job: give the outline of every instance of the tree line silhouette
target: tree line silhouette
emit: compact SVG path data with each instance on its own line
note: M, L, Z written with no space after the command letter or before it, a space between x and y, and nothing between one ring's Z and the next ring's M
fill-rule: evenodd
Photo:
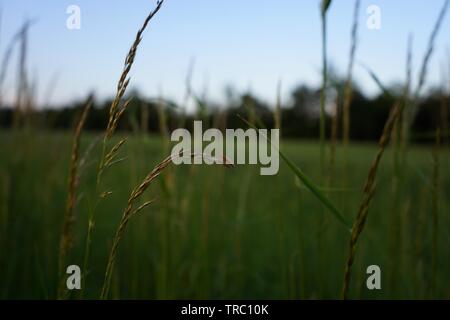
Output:
M202 119L204 128L211 127L236 129L247 127L237 115L250 119L256 116L267 128L275 127L275 108L251 93L230 94L224 106L215 105L200 97L194 97L195 109L188 112L181 106L172 101L164 99L146 99L134 91L129 96L133 98L126 115L119 124L118 130L157 133L161 133L161 121L165 122L164 128L169 131L181 127L191 129L194 120ZM319 129L319 109L320 89L312 88L301 84L291 92L290 98L281 105L280 112L282 136L288 138L300 138L313 139L318 137ZM401 94L388 96L382 93L372 97L365 96L360 90L354 88L350 109L350 139L358 141L373 141L378 139L388 116L389 111ZM422 98L412 128L412 140L418 142L425 142L433 140L435 130L439 125L445 134L449 123L449 116L447 111L449 96L438 90L431 90L428 95ZM21 111L19 126L30 125L36 128L54 130L71 130L86 102L80 101L57 108L46 108L39 110L28 110L25 114ZM327 93L326 129L329 137L334 123L335 127L335 135L342 137L342 115L343 95L334 89ZM96 131L104 130L108 120L108 111L111 101L98 102L94 97L94 105L85 126L87 130ZM13 128L17 110L13 106L0 109L0 128Z

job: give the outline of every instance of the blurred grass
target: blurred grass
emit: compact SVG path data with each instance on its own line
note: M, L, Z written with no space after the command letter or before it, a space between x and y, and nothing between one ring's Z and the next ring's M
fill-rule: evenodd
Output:
M112 298L263 298L282 299L338 298L342 281L342 270L347 252L348 234L309 192L299 186L288 167L280 163L280 170L277 176L259 176L259 166L238 166L232 169L202 165L190 170L188 166L174 166L161 180L150 187L143 200L158 199L155 203L131 221L120 248L111 290ZM402 164L402 180L394 185L393 151L388 149L379 171L377 189L366 230L361 236L360 249L354 265L350 298L450 298L449 252L450 234L448 227L450 221L449 204L450 176L449 167L441 166L441 196L440 202L439 263L436 272L437 291L431 296L431 211L432 207L431 180L433 168L430 147L412 146L408 155L408 163ZM58 246L65 206L71 134L62 132L16 133L1 131L0 136L0 298L52 298L56 297ZM160 137L136 136L130 138L124 152L127 159L105 175L104 182L114 193L98 207L95 231L92 242L91 262L84 290L84 298L97 298L102 284L107 257L113 236L130 191L154 165L165 157ZM377 145L353 144L348 147L347 164L351 170L347 182L347 190L341 190L343 149L337 146L335 186L331 186L330 197L339 208L346 207L347 220L353 220L361 197L361 190ZM82 177L77 207L76 240L73 257L68 258L68 263L82 265L87 227L88 197L94 193L96 164L92 163ZM283 152L311 178L320 181L320 146L317 142L284 140L282 146ZM365 286L367 265L378 264L382 271L382 291L368 291ZM449 151L443 147L440 157L443 164L449 160ZM82 140L83 150L95 136L88 135ZM322 244L318 246L317 240L320 235ZM98 152L90 159L98 159Z

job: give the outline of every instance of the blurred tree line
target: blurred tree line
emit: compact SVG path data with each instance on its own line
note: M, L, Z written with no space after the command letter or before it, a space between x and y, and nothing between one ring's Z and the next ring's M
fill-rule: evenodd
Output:
M129 95L133 98L125 117L118 126L119 130L160 133L162 129L170 131L180 127L191 129L193 121L198 119L203 120L203 128L216 127L220 129L247 127L237 114L252 121L256 116L269 128L275 127L275 107L259 99L250 93L237 94L230 90L225 106L217 106L200 97L192 97L196 109L187 113L183 107L164 99L145 99L135 91ZM313 139L318 137L319 129L319 108L320 90L302 85L293 90L289 99L282 103L280 110L282 136L288 138L300 138ZM351 140L369 141L378 139L388 116L389 111L401 94L390 96L382 94L370 98L354 87L352 101L350 107L350 136ZM413 140L423 142L433 140L435 129L439 126L446 128L449 121L447 110L449 95L436 90L430 92L426 97L422 98L412 128ZM52 130L66 130L71 129L86 103L81 101L59 108L32 110L21 116L29 119L23 122L37 128ZM333 120L335 124L335 131L338 137L342 137L342 92L336 87L327 92L327 131L329 137ZM104 130L107 124L110 101L97 102L94 97L94 106L85 125L86 130L95 131ZM0 108L0 128L10 128L14 125L15 109L11 107Z

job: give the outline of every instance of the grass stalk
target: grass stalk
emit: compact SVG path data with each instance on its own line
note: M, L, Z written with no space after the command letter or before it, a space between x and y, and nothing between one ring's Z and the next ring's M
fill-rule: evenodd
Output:
M157 165L155 167L131 193L115 234L109 256L105 273L104 281L100 297L100 299L107 299L110 287L112 276L117 255L118 246L125 232L129 220L149 205L154 201L148 201L137 207L136 204L142 195L153 181L158 178L163 171L173 162L174 158L173 156L169 156ZM223 158L223 166L231 166L227 159ZM203 156L192 153L191 152L190 157ZM180 152L180 157L183 156Z
M360 0L355 0L354 10L353 21L351 32L351 43L349 56L349 60L347 72L347 78L345 84L344 92L343 109L343 141L344 147L348 147L350 136L350 107L352 99L352 81L353 69L356 51L357 45L358 18L358 16L360 5Z
M20 47L18 61L17 88L14 114L13 115L13 127L16 128L20 127L22 123L24 113L27 106L27 96L29 95L28 80L27 60L28 54L28 32L31 25L31 21L26 20L24 24L20 32L19 31L18 39Z
M371 201L374 195L375 189L375 180L380 162L386 147L389 142L394 126L401 112L402 104L395 104L391 111L389 117L384 127L382 135L379 141L379 147L371 166L370 170L363 189L363 196L355 221L351 230L351 235L349 245L349 252L344 271L344 278L341 296L343 299L347 299L350 282L351 270L356 253L357 246L359 238L365 226Z
M328 79L328 72L327 49L327 22L326 15L329 8L331 4L331 0L322 0L321 5L321 28L322 50L322 87L320 97L320 121L319 125L320 135L320 154L321 172L323 173L325 162L325 150L326 120L325 118L326 94Z
M411 34L408 39L407 49L406 68L406 74L405 85L404 89L403 94L404 107L400 115L400 119L398 127L398 133L397 137L399 141L399 144L402 157L402 162L405 161L406 155L407 138L408 134L409 128L408 120L405 112L409 107L411 103L411 90L412 68L412 54L413 38ZM396 175L398 172L401 169L399 165L398 156L395 169ZM398 152L397 148L395 153Z
M69 254L73 246L74 237L74 233L73 229L75 221L75 207L77 199L77 192L79 181L79 157L80 141L82 130L92 106L92 101L90 97L85 105L85 107L77 124L74 132L71 153L71 157L68 184L68 194L66 202L66 208L59 248L59 276L58 299L63 299L67 297L67 289L65 285L65 276L66 258Z
M351 224L347 220L341 211L337 208L320 188L297 166L280 150L277 148L280 156L294 174L313 195L332 213L342 226L344 226L349 233L351 232ZM256 129L258 128L249 121L238 115L239 118L252 128ZM269 137L262 134L260 135L270 143L272 143ZM262 128L263 126L258 117L257 120L258 126Z
M445 16L447 11L450 0L445 0L434 26L429 38L427 48L423 57L421 66L419 74L418 83L413 96L413 100L406 110L406 115L405 113L407 127L405 129L405 140L408 141L409 139L409 132L418 108L419 98L426 81L428 70L429 64L434 51L435 46L435 42L443 22Z
M129 105L131 101L127 100L125 103L121 104L122 99L124 96L130 81L129 73L134 63L138 47L142 39L143 33L151 20L158 12L163 4L164 0L159 0L154 10L149 13L140 29L138 31L134 41L125 59L124 66L117 85L116 95L109 109L109 118L103 142L103 150L98 172L98 182L102 172L106 165L106 145L107 141L114 133L117 127L119 121Z
M99 202L111 194L111 192L102 190L101 182L103 173L105 169L119 162L115 160L118 154L119 150L127 140L122 139L107 152L107 143L114 133L117 127L119 121L132 100L127 100L122 105L121 101L127 89L130 79L128 76L134 62L139 45L142 40L143 34L149 23L162 7L164 0L158 0L156 6L149 14L144 21L137 33L134 41L125 59L124 66L117 85L116 95L109 109L109 115L107 127L103 138L101 156L97 167L96 190L96 200L90 207L90 211L88 223L88 229L86 239L86 245L84 257L85 267L84 271L87 272L87 268L89 264L90 245L95 225L95 212Z

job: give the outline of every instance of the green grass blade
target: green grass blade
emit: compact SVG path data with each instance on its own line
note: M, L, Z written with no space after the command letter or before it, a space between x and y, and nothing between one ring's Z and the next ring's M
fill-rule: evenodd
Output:
M351 226L346 220L342 214L334 205L325 195L304 173L279 150L278 151L280 155L283 160L294 173L310 191L314 195L318 198L321 203L331 211L338 220L340 222L344 225L349 232L351 232Z
M310 178L287 157L277 148L277 152L278 151L282 159L305 186L324 206L330 210L330 211L341 224L346 228L350 234L352 226L344 217L344 216L319 188L314 184ZM245 119L238 115L238 117L251 127L257 130L257 127L253 125ZM262 135L271 145L272 143L269 137ZM261 126L260 118L257 118L258 125Z
M391 93L382 82L378 76L376 75L374 71L367 66L363 64L360 64L368 73L370 76L378 86L383 93L387 98L392 98L393 96Z

